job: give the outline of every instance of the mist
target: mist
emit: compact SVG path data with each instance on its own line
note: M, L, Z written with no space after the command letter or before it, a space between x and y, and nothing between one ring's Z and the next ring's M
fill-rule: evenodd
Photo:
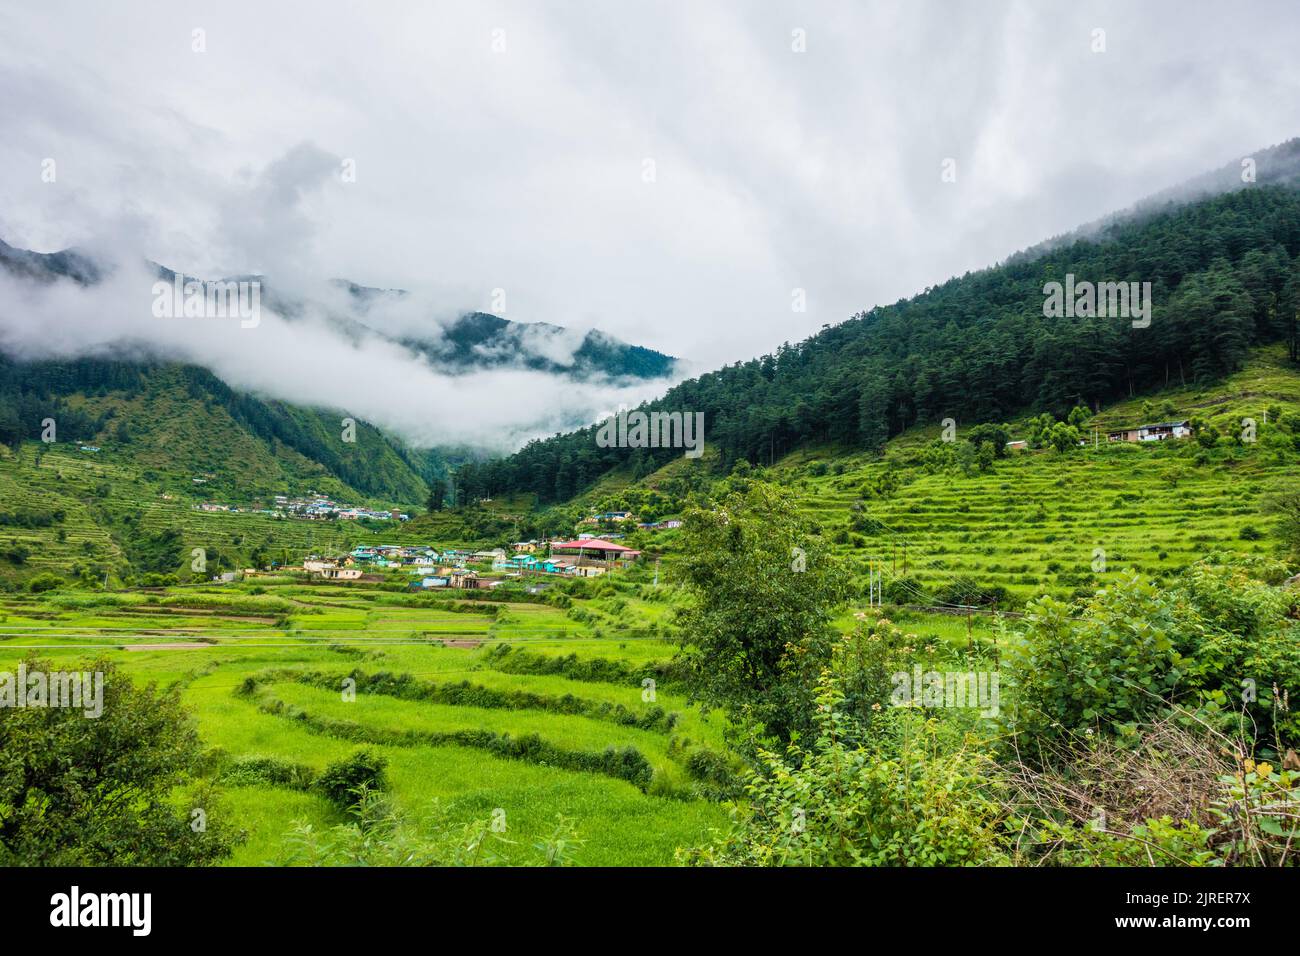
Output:
M325 301L306 299L290 318L263 302L257 323L246 328L239 317L157 317L152 307L159 273L143 260L130 255L95 258L105 275L99 283L82 285L70 280L34 281L0 271L0 351L22 360L102 357L175 361L204 366L233 387L275 399L328 409L371 423L417 447L460 446L498 453L513 450L528 440L589 423L619 403L635 405L662 392L669 383L590 378L579 382L557 374L506 366L454 374L435 368L429 360L380 331L435 340L452 309L437 310L423 294L395 296L380 309L364 313L348 310L349 297L330 282L297 280L295 293L320 293ZM573 354L575 333L557 330L521 335L522 342L537 341L539 353L558 360Z

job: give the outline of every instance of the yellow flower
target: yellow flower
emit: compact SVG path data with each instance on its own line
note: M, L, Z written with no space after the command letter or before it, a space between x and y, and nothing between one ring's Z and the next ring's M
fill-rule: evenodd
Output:
M1253 759L1247 758L1244 762L1244 768L1247 773L1255 771L1255 763Z
M1272 773L1273 769L1272 765L1266 762L1262 762L1257 765L1255 769L1258 776L1261 778L1267 777Z

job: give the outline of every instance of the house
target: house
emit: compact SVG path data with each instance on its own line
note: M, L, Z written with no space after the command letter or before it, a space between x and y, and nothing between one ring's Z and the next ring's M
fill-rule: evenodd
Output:
M603 522L620 522L629 520L634 521L637 519L629 512L625 511L611 511L601 513L582 519L581 524L599 524Z
M476 589L480 587L480 581L476 572L461 568L457 568L451 572L449 579L451 587L462 589Z
M607 561L617 560L624 561L635 560L640 556L640 552L622 545L603 539L596 538L586 539L581 538L577 540L551 543L551 553L553 557L558 555L577 558L576 564L584 560Z
M423 588L435 588L446 587L450 582L449 577L439 576L427 576L422 579L419 586Z
M352 568L332 566L324 568L318 572L318 578L325 580L361 580L363 575L362 569L358 568Z
M1014 440L1006 442L1005 447L1007 451L1026 451L1028 448L1028 441L1023 439L1019 440Z
M1141 441L1159 441L1171 438L1183 438L1191 435L1192 431L1187 420L1159 423L1141 426L1139 430L1139 436Z
M511 548L517 553L532 553L536 552L538 545L535 540L515 542L511 544Z
M1172 438L1183 438L1191 436L1193 432L1187 420L1157 423L1119 429L1107 432L1107 442L1137 442L1160 441Z

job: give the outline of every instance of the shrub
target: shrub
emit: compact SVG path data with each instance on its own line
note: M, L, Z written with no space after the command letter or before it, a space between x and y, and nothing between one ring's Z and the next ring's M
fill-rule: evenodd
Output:
M259 756L249 756L236 759L225 765L220 774L221 783L233 786L257 785L262 784L304 790L310 787L317 775L311 767L277 757Z
M66 584L64 579L50 572L45 572L35 576L27 582L27 586L29 591L33 593L40 593L56 589Z
M365 792L387 790L386 768L388 759L370 749L362 748L348 757L328 765L312 786L342 811L352 813Z
M896 753L888 746L846 745L845 739L857 737L850 718L840 708L843 698L828 670L818 684L817 737L810 747L790 743L785 755L760 750L760 767L748 778L746 804L732 829L715 834L711 843L679 853L679 860L696 865L913 866L994 864L1005 860L999 829L1003 814L989 785L990 759L976 751L944 749L934 720L921 720L907 709L889 710L891 720L912 725Z
M1018 639L1010 642L1005 664L1016 693L1014 706L1003 717L1019 732L1050 737L1103 725L1120 725L1141 719L1177 682L1172 668L1180 661L1172 640L1172 612L1158 590L1130 572L1075 609L1046 596L1029 603Z

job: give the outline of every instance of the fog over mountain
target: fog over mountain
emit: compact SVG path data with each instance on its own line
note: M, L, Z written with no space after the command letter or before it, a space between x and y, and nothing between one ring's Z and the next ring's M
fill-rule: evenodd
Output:
M480 314L456 315L419 292L365 290L343 282L292 283L288 291L272 281L260 285L260 311L255 324L237 317L159 317L153 309L157 294L175 274L136 256L94 248L44 256L0 243L0 352L25 360L102 356L180 361L207 367L232 386L297 404L339 409L395 433L417 447L457 445L488 450L510 450L529 438L585 424L621 403L634 404L664 391L677 369L671 357L630 347L605 335L536 324L513 323ZM650 375L626 374L627 355L649 367Z

